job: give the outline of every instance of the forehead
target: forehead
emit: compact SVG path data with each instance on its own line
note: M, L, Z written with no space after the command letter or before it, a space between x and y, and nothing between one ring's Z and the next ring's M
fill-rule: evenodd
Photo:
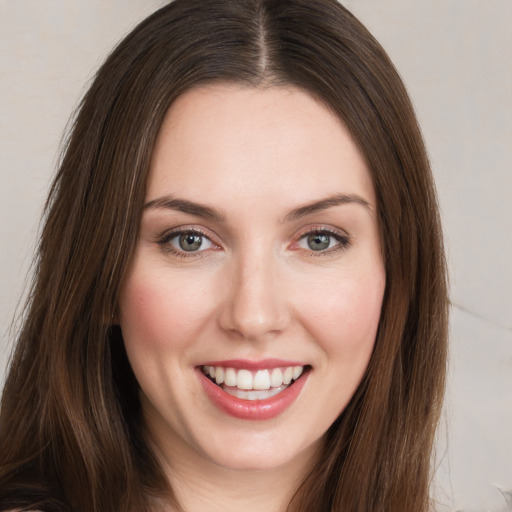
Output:
M289 87L252 88L223 84L191 89L175 101L166 115L154 148L146 197L150 200L162 194L199 195L206 201L216 203L244 193L248 198L275 199L283 203L304 202L334 193L358 193L370 202L374 202L373 186L365 161L345 126L326 106L301 89Z

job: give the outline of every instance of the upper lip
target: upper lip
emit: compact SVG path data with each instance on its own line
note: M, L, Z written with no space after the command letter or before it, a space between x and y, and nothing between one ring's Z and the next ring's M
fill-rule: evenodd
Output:
M255 360L237 359L209 361L199 365L200 367L204 366L208 366L228 368L238 369L257 370L279 368L297 366L305 366L307 365L303 362L273 358L267 358L269 359Z

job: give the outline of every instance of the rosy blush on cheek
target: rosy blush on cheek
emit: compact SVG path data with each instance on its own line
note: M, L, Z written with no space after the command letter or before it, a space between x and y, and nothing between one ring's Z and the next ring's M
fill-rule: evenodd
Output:
M143 280L136 281L132 279L128 287L123 290L123 296L128 298L122 301L122 308L121 313L122 317L121 324L127 326L131 331L129 336L124 336L129 339L136 338L138 343L151 343L159 337L159 323L154 321L155 316L158 316L158 309L155 313L155 305L163 304L155 296L155 292L151 285L143 282ZM129 322L123 322L123 319L130 319Z
M343 339L346 344L358 346L362 343L373 343L379 322L382 301L385 285L385 279L384 270L377 265L377 271L372 273L372 279L358 278L357 276L345 277L339 279L340 284L336 284L336 280L327 284L321 284L316 286L310 286L310 295L304 295L298 307L304 311L308 311L308 315L303 317L309 330L315 333L320 331L324 334L314 337L318 339L332 339L333 334L336 340ZM337 340L335 346L339 345Z
M296 467L306 448L313 454L319 441L346 406L363 377L374 346L385 282L375 213L375 197L366 165L343 125L322 105L302 92L285 89L247 89L220 88L191 91L187 101L173 104L161 131L153 156L137 251L120 298L120 322L129 359L144 397L143 407L148 427L158 447L169 447L169 459L175 456L177 446L192 459L200 455L202 467L214 460L217 468L254 469Z

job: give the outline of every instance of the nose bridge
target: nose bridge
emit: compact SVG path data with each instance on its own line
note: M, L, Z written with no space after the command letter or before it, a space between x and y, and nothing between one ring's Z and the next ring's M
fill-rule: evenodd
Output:
M246 339L257 339L268 334L277 333L285 327L286 319L285 303L282 288L279 282L279 263L272 250L266 250L261 245L244 251L236 257L230 270L231 274L229 295L222 313L222 328L234 332Z

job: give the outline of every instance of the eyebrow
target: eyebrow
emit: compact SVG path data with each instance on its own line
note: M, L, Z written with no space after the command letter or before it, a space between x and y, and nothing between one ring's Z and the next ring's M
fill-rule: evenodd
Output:
M144 210L151 209L170 209L179 211L196 216L220 222L224 220L224 216L216 209L187 200L175 198L171 196L164 196L147 202L144 206Z
M360 196L355 194L337 194L295 209L288 213L285 217L284 221L292 221L311 214L331 208L331 207L348 204L357 204L362 206L373 212L371 204L366 200Z
M185 199L176 198L172 196L164 196L147 202L144 206L144 210L151 209L169 209L220 222L225 220L224 215L214 208L196 203ZM296 208L285 215L284 222L288 222L296 220L302 217L340 205L351 204L358 204L372 211L373 209L370 203L358 195L354 194L337 194L315 202Z

